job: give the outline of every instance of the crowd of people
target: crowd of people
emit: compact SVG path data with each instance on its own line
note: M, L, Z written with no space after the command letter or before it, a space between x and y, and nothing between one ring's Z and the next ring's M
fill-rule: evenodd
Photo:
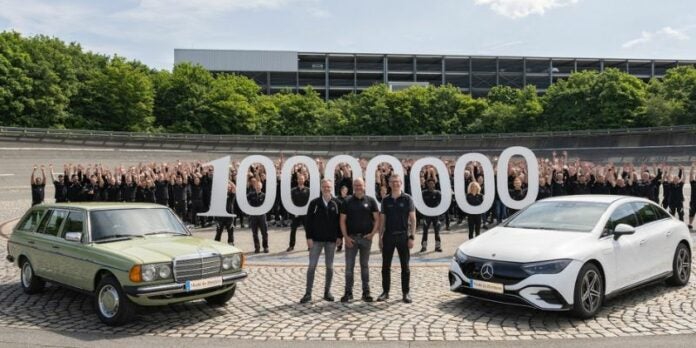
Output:
M203 227L215 224L217 228L216 239L220 240L222 233L227 231L228 243L234 243L234 228L249 226L253 232L255 252L268 252L268 225L291 228L287 252L295 249L297 239L296 234L300 226L306 227L306 217L289 214L282 203L280 193L280 171L285 161L281 155L275 162L276 178L269 179L263 165L255 164L247 169L247 186L241 191L253 207L264 204L267 180L277 180L274 207L264 216L246 216L235 202L239 191L235 182L240 162L230 164L227 209L235 218L212 218L199 215L209 209L212 186L213 168L200 162L141 163L137 165L108 167L101 164L65 164L60 172L56 173L52 165L34 167L31 177L32 205L44 202L45 183L53 183L55 202L83 202L87 201L156 203L170 207L182 220L194 225ZM693 226L696 209L696 163L689 168L663 165L598 163L569 159L567 153L558 154L554 152L550 158L538 158L539 184L538 199L556 196L579 194L614 194L644 197L660 204L673 215ZM476 237L487 225L499 223L516 211L502 204L494 187L495 197L492 207L483 214L465 214L459 207L454 196L446 213L436 217L425 216L416 211L417 225L422 227L421 252L426 252L430 228L434 229L435 251L441 252L440 235L441 228L450 229L451 225L467 223L470 238ZM512 157L505 174L511 198L519 200L526 196L528 177L527 163L521 158ZM473 161L467 165L464 175L467 202L472 205L481 204L485 190L482 165ZM420 184L424 203L431 208L437 206L442 199L440 176L434 167L426 165L420 173ZM291 199L296 206L305 206L310 200L310 173L306 166L298 164L293 167L291 177ZM351 169L348 164L339 164L332 179L332 194L338 200L341 210L347 198L355 195L355 184ZM388 163L381 163L375 173L375 201L381 202L392 193L388 181L395 171ZM404 171L404 193L412 194L410 170L414 163L413 159L406 158L401 160ZM443 159L449 171L450 186L454 181L455 159ZM684 185L688 179L691 183L690 205L685 202ZM320 173L324 172L324 159L317 158L316 163ZM367 159L359 159L363 172L367 166ZM336 251L341 251L344 245L339 240ZM496 169L494 180L500 180L501 176ZM685 203L689 207L689 214L685 217ZM51 180L46 179L47 169ZM493 157L494 169L497 160Z

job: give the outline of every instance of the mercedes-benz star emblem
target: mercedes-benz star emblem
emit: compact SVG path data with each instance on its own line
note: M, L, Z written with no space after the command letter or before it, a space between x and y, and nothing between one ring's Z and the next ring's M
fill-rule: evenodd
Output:
M482 266L482 267L480 272L481 276L484 280L488 280L492 278L494 274L494 270L492 265L491 263L487 263Z

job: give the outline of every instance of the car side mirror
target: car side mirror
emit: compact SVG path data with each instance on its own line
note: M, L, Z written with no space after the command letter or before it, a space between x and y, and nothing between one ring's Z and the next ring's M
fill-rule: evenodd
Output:
M619 224L614 228L613 235L614 233L614 238L615 240L619 238L620 236L634 234L635 232L635 228L627 224Z
M81 242L82 238L82 233L80 232L67 232L65 236L65 238L67 241L76 242Z

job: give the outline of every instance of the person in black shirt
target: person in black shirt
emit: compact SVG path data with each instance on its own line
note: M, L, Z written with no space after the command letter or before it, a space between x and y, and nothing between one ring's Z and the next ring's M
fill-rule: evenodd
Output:
M468 203L473 206L477 206L483 203L483 197L481 193L481 187L477 182L473 182L469 184L466 197ZM468 219L469 239L472 239L481 234L480 233L482 222L482 218L481 214L469 214Z
M627 185L625 180L621 177L620 177L616 179L615 183L612 183L611 194L618 195L623 195L628 196L632 195L633 191L631 187L632 183L629 179L629 184Z
M160 173L157 178L154 182L155 186L156 203L161 205L168 206L169 200L169 180L165 177L164 173Z
M309 199L310 192L309 188L305 186L305 176L302 174L297 174L297 186L291 190L291 199L295 205L301 207L306 205ZM296 241L296 233L297 229L300 225L304 225L305 215L299 216L292 216L291 226L289 246L286 251L293 251Z
M49 167L54 187L54 194L55 202L57 203L68 202L67 195L67 176L59 174L56 181L52 164L50 164Z
M423 220L423 232L420 253L427 251L428 230L430 225L432 224L435 236L435 243L436 241L435 252L442 252L441 246L440 231L441 224L440 221L440 216L425 216ZM435 189L435 178L430 178L426 180L427 190L422 192L423 200L426 206L431 207L435 207L440 204L442 198L440 191Z
M306 303L311 301L314 277L319 258L323 248L325 255L325 260L326 270L325 277L324 300L333 302L334 298L331 294L330 290L333 276L333 262L336 245L336 241L340 239L339 214L339 204L338 200L332 197L333 185L332 180L326 178L321 181L321 196L312 200L309 204L306 217L305 228L307 243L310 250L309 257L309 266L307 272L306 292L299 303Z
M585 175L583 174L577 173L571 177L570 181L571 183L571 194L576 195L589 194L590 192L591 183L588 183Z
M684 176L683 168L680 168L678 176L671 177L673 178L667 189L669 199L667 204L671 215L678 216L680 220L684 221L684 196L683 192L684 182Z
M696 221L696 164L691 167L690 174L690 185L691 191L690 198L689 213L690 223L688 223L689 229L693 229L694 222Z
M124 202L136 202L136 196L138 189L138 185L134 181L132 175L124 175L125 181L122 187L121 197Z
M268 244L267 224L265 214L262 215L249 215L249 222L252 233L255 249L255 253L260 253L260 248L258 234L259 228L261 232L264 253L269 253ZM254 186L254 191L247 195L247 199L250 205L254 207L259 207L264 203L265 195L262 191L262 184L256 180Z
M379 211L377 202L374 198L365 195L365 184L362 178L356 178L353 183L353 195L346 198L341 207L340 226L346 249L345 254L346 263L345 278L345 292L340 302L348 302L353 299L354 270L356 257L360 253L360 266L362 286L362 299L366 302L374 301L370 294L369 277L369 258L372 245L372 239L379 229Z
M339 206L342 207L345 201L348 197L349 195L349 191L347 186L341 186L339 190L338 196L335 198L339 201ZM337 245L336 252L341 252L343 247L342 238L339 238L339 240L337 240ZM351 182L351 186L352 188L352 184Z
M536 201L537 200L539 200L551 197L552 195L552 190L551 185L547 184L546 177L540 175L539 180L539 188Z
M67 189L67 198L69 202L78 202L82 200L82 191L83 189L79 179L78 175L72 174L70 184Z
M108 178L108 181L104 188L105 198L104 200L110 202L118 202L122 201L121 196L122 189L120 184L117 181L115 177L112 176Z
M556 197L557 196L563 196L568 195L568 173L567 169L564 169L563 172L558 172L554 170L553 175L554 180L551 184L552 190L552 196Z
M204 207L203 200L203 188L200 177L197 175L193 177L193 182L189 185L190 189L190 198L191 213L190 211L192 224L203 227L204 225L203 217L201 215L199 218L198 214L203 212Z
M145 184L143 188L142 187L143 202L150 203L155 203L157 202L156 195L156 187L154 181L150 178L145 179Z
M97 200L98 196L98 183L96 175L92 175L89 179L89 182L83 185L82 190L82 200L86 202L92 202Z
M32 172L31 177L31 188L32 202L32 206L43 203L45 196L45 184L46 180L45 171L42 164L41 169L42 177L36 177L37 166L35 165Z
M217 217L216 220L217 225L216 230L215 240L220 241L223 230L227 230L227 243L234 246L234 234L233 217ZM234 183L229 183L228 188L226 204L226 212L233 215L235 202L235 194L236 188Z
M515 200L520 200L524 199L527 193L527 189L522 187L522 180L518 177L513 180L513 188L509 190L510 197ZM508 208L508 216L515 214L518 210L510 208Z
M377 301L384 301L389 298L391 269L391 264L395 248L398 252L401 266L401 278L403 299L403 303L411 303L410 288L410 272L409 265L410 253L409 249L413 248L415 237L416 217L414 204L410 196L402 191L402 178L396 174L389 177L389 184L391 188L391 194L382 200L380 223L382 233L380 237L380 245L383 253L382 278L383 293L378 297Z
M657 197L655 197L655 188L658 188L660 186L657 186L662 177L662 172L660 168L657 171L658 175L653 178L650 177L650 173L645 170L641 173L641 180L637 183L634 184L634 192L636 196L652 200L653 202L657 202Z
M187 204L188 198L190 194L190 189L188 185L181 176L176 176L175 183L172 187L172 198L174 206L174 210L181 220L185 220L187 215Z

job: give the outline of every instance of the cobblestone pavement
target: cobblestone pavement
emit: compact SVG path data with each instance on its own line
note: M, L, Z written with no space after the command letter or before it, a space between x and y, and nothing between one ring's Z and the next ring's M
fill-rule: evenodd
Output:
M573 319L561 313L549 313L479 301L448 291L447 266L441 263L423 263L412 266L412 292L414 303L405 305L399 301L400 288L398 267L394 268L392 298L388 303L364 303L358 300L348 304L325 302L317 296L322 294L324 274L323 266L317 270L314 302L304 305L296 303L304 292L306 266L290 264L249 264L248 269L250 277L240 284L236 296L223 308L212 308L202 301L156 308L141 308L137 321L123 327L111 328L101 324L93 312L92 297L50 284L42 294L30 296L22 292L19 283L19 270L3 260L0 269L0 327L34 329L70 333L92 333L181 337L217 337L260 340L393 341L476 341L635 336L696 333L696 277L684 288L674 288L658 285L647 287L610 301L595 319L584 321ZM337 264L332 291L337 298L342 294L344 267ZM371 267L372 290L374 296L381 290L379 267ZM7 240L0 238L0 256L4 260Z

